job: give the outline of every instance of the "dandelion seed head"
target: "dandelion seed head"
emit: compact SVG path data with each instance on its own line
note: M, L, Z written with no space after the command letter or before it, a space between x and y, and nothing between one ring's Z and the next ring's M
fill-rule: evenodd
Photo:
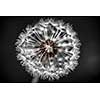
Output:
M28 26L25 31L26 32L22 32L19 36L16 43L15 42L16 48L17 53L18 51L17 59L22 61L21 62L22 66L25 66L26 71L30 73L30 74L34 76L37 73L42 79L46 79L46 78L50 80L50 79L55 80L53 79L58 79L62 76L67 75L70 71L71 70L73 71L76 67L78 64L78 60L80 51L80 46L81 44L78 38L77 36L76 38L76 33L73 29L71 25L64 23L63 20L61 20L55 21L55 20L51 18L52 19L47 19L45 20L41 19L38 23L33 26L29 25Z

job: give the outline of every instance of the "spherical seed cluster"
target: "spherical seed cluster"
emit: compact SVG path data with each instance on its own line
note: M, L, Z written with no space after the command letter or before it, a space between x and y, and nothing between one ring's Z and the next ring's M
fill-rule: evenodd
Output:
M78 61L80 51L79 51L81 43L80 42L76 35L77 35L75 31L71 28L73 27L67 23L66 25L63 21L57 20L59 21L56 21L52 19L47 19L45 20L41 19L38 23L33 26L27 26L24 32L21 33L18 38L16 43L17 56L18 60L22 60L21 61L22 66L25 66L25 69L33 76L37 74L43 79L47 78L50 79L59 79L60 77L61 76L66 75L78 65Z

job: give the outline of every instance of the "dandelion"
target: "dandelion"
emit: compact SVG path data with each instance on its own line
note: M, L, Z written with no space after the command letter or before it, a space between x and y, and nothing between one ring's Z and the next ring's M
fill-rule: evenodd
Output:
M80 51L80 46L81 44L77 36L78 34L72 29L73 27L68 23L66 24L61 20L56 21L52 19L47 19L45 20L41 19L38 23L33 26L29 25L26 27L25 31L20 34L15 44L16 46L17 55L17 59L21 61L22 66L24 66L26 71L30 73L33 77L37 75L37 76L43 78L41 79L45 79L47 78L50 80L58 79L63 76L67 75L70 71L73 71L78 64L79 55Z

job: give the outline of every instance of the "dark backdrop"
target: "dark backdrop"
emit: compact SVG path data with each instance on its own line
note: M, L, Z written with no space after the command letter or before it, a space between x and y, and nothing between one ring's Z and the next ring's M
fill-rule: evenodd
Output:
M68 16L64 17L51 17L53 16L47 17L42 17L44 16L39 17L17 16L16 17L14 16L10 17L6 16L5 17L1 16L0 19L0 59L0 82L3 83L26 83L31 82L32 78L24 69L17 60L16 57L16 53L14 44L16 40L17 37L20 33L27 25L28 24L33 24L33 25L39 21L41 17L42 18L53 18L58 20L62 20L63 18L63 21L73 24L73 28L78 34L78 36L81 41L82 45L80 50L81 50L80 58L79 60L79 64L74 71L70 73L67 77L63 77L58 80L52 81L38 79L40 83L49 82L55 82L61 83L59 82L70 83L88 83L96 83L100 82L100 76L99 57L99 53L100 49L99 46L100 42L99 38L100 30L100 17L91 17L87 16L83 17L72 17Z

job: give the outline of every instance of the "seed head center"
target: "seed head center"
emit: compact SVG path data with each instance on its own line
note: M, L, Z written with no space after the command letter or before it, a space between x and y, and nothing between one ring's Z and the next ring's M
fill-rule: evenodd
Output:
M46 44L45 46L46 50L48 53L53 52L53 48L49 45Z

